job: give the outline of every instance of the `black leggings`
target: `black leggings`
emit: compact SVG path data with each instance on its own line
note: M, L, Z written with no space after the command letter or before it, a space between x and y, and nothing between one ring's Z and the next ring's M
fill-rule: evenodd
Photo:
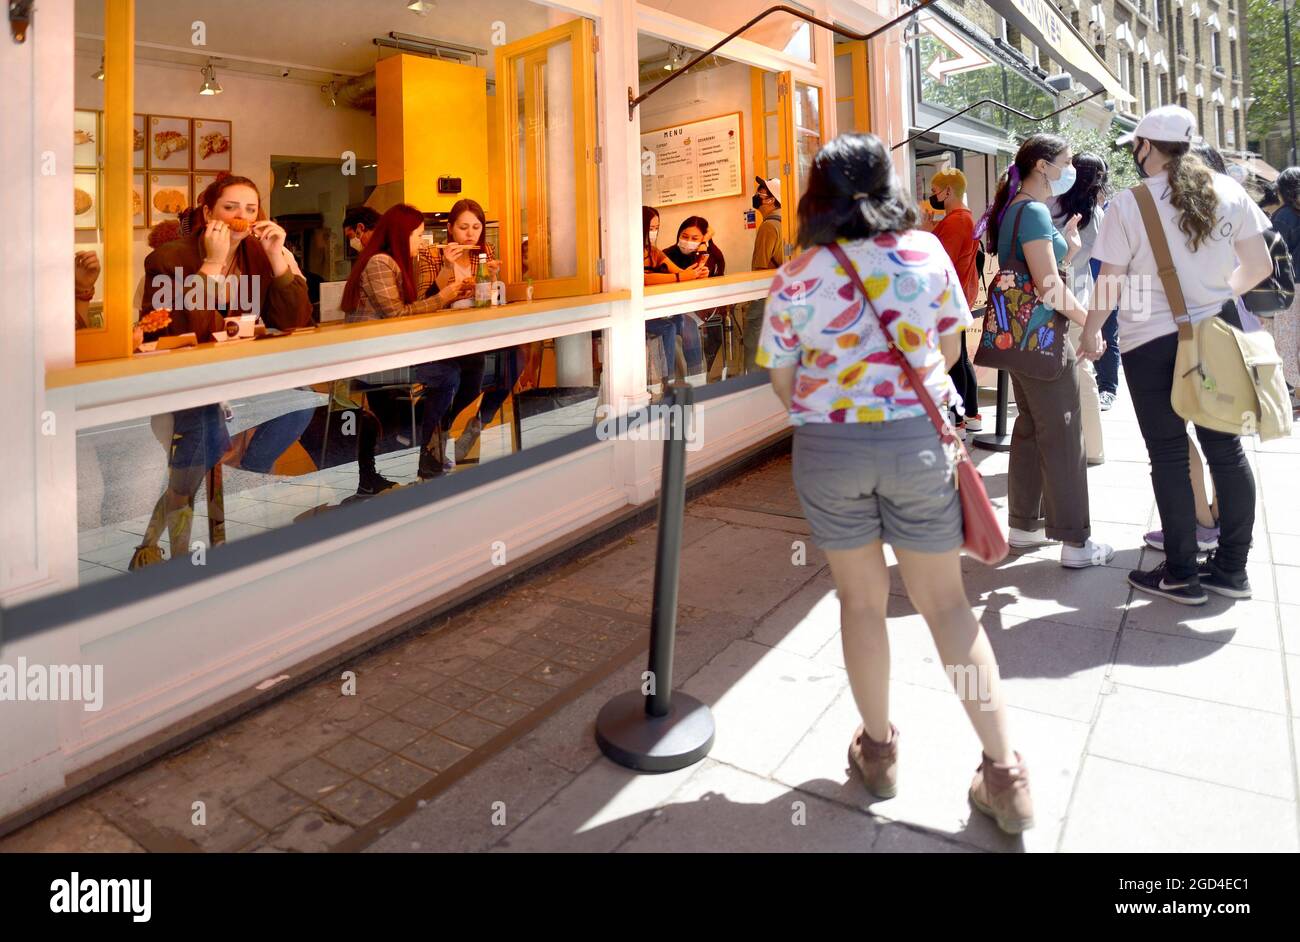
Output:
M1186 578L1197 571L1196 513L1190 474L1186 421L1174 412L1170 400L1178 341L1176 334L1170 334L1121 353L1127 383L1151 463L1151 476L1164 536L1164 545L1169 571L1174 578ZM1244 572L1254 526L1255 484L1252 471L1237 436L1194 426L1209 467L1220 512L1220 532L1217 559L1220 570L1231 573Z

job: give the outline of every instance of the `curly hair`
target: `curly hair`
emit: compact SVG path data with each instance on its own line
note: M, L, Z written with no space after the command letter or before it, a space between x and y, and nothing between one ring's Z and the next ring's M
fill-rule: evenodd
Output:
M1171 203L1178 212L1179 229L1187 239L1190 250L1196 252L1210 237L1217 223L1219 199L1213 183L1213 173L1203 160L1190 151L1190 144L1183 142L1149 141L1150 145L1167 158L1168 183Z

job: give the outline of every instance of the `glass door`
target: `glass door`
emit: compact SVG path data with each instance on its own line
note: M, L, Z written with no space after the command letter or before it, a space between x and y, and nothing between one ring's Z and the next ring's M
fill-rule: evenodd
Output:
M825 140L824 108L825 92L820 85L795 79L791 73L769 73L755 68L752 72L753 109L756 116L755 151L754 157L756 173L766 179L777 177L781 180L783 226L787 259L794 254L797 228L796 207L804 189L813 158Z
M835 81L836 133L856 132L866 133L871 131L870 99L869 91L866 42L840 42L835 44Z

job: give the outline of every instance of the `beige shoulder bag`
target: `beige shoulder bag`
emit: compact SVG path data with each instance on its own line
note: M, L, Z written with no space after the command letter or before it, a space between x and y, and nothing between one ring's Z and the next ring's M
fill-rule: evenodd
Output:
M1170 405L1178 415L1202 427L1234 435L1258 435L1262 441L1291 435L1292 412L1283 374L1283 365L1271 336L1266 331L1243 332L1216 315L1192 324L1154 198L1148 187L1140 182L1133 190L1178 331L1178 345Z

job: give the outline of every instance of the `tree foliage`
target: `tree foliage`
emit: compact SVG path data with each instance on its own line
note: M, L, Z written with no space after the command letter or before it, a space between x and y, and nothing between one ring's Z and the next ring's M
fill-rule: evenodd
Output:
M1247 0L1246 20L1247 38L1247 57L1250 79L1250 94L1255 100L1247 114L1246 125L1248 140L1259 140L1271 133L1288 115L1288 93L1286 67L1285 34L1281 5L1270 0Z

